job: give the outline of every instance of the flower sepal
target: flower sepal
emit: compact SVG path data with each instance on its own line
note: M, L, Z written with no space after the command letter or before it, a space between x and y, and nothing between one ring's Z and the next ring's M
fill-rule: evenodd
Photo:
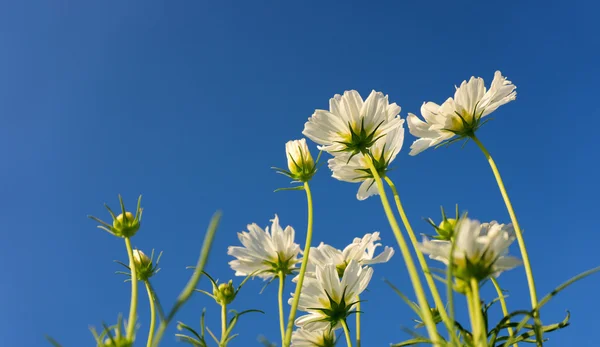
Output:
M203 271L202 273L210 280L212 287L212 294L206 291L199 289L195 289L195 291L202 293L214 299L218 305L228 305L233 302L239 292L243 286L251 277L255 275L254 273L247 276L240 284L236 289L233 285L233 281L229 279L229 282L225 283L218 283L218 280L216 280L207 273Z
M455 218L447 218L443 207L441 207L442 221L437 226L431 218L428 218L427 221L434 229L437 234L432 236L433 239L440 240L449 241L453 239L455 235L455 230L458 222L460 218L459 213L458 205L456 205L456 214ZM461 217L463 218L468 217L466 213Z
M112 217L112 223L108 223L94 216L87 216L91 219L101 224L97 227L108 232L115 236L123 238L129 238L135 235L139 229L141 224L142 214L143 209L140 207L142 196L139 196L136 209L134 214L126 210L122 197L119 194L119 200L121 208L121 214L116 215L107 204L104 205Z
M347 287L346 286L343 290L340 301L339 303L331 297L329 293L326 290L325 293L329 301L329 308L324 307L322 308L308 308L309 310L313 310L321 312L324 317L320 320L325 322L329 322L331 328L337 326L340 322L344 321L351 315L361 311L353 310L354 305L363 301L359 300L350 303L346 303L345 295Z
M294 140L286 142L286 154L288 161L288 170L277 167L271 167L278 173L284 175L292 179L292 183L301 183L308 182L314 175L317 172L322 152L320 150L316 161L314 161L306 143L305 138L298 140ZM283 188L275 191L284 190L302 190L293 188L289 189Z
M162 253L161 251L154 261L154 250L153 248L150 258L140 250L136 249L133 252L133 261L136 267L136 274L139 281L147 281L153 276L161 270L158 266ZM130 276L126 281L131 281L131 273L129 272L117 271L116 274L120 274ZM129 266L124 263L119 261L114 261L123 266L128 270L131 270L130 266Z

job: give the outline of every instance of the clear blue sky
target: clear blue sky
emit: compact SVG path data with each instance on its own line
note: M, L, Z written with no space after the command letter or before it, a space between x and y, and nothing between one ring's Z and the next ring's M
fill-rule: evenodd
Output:
M373 89L382 91L401 106L403 118L427 100L440 102L453 93L453 86L473 75L484 77L488 84L497 68L518 86L518 100L500 108L479 134L498 162L526 235L540 294L544 294L569 277L599 264L597 220L600 170L597 163L599 53L597 15L600 8L591 2L482 2L338 3L274 1L169 1L13 1L0 4L0 157L5 166L0 172L0 267L4 276L0 290L0 346L45 346L43 334L50 334L67 346L94 345L87 326L116 321L118 312L127 312L130 287L112 273L120 267L111 261L127 259L123 242L96 228L88 213L106 218L103 202L116 206L119 192L131 206L139 193L144 194L144 225L132 243L144 250L164 250L160 273L153 281L165 306L169 306L191 273L184 267L195 262L209 218L217 208L225 212L207 271L224 281L232 277L225 248L238 242L235 234L253 221L265 226L275 213L296 228L299 242L304 243L306 201L302 192L271 192L289 182L268 168L285 165L284 142L301 136L303 125L315 108L327 108L330 96L353 88L365 95ZM428 151L416 157L407 156L410 135L391 175L398 185L414 227L420 232L431 232L422 217L439 218L439 205L452 209L456 202L476 219L510 221L486 160L473 144ZM398 249L377 199L360 202L354 198L358 186L333 180L325 166L314 179L315 239L341 247L367 232L381 231L384 243ZM411 295L406 269L398 253L389 264L377 266L364 309L363 346L382 346L408 338L399 328L412 325L410 311L380 279L385 276ZM598 325L600 275L573 286L548 305L542 316L548 324L562 319L566 309L571 310L573 326L551 335L549 346L595 346L590 340ZM235 309L263 308L269 315L248 317L238 324L239 337L231 346L255 346L258 333L277 341L276 286L259 295L262 282L255 279L240 293ZM501 284L510 290L509 309L527 308L528 298L523 267L500 276ZM193 297L178 318L196 327L202 307L208 307L208 325L218 331L218 306L201 295ZM146 297L142 291L140 303L142 317L147 317ZM162 345L176 346L171 330ZM491 300L494 289L487 285L482 296ZM145 336L148 322L143 318L139 334Z

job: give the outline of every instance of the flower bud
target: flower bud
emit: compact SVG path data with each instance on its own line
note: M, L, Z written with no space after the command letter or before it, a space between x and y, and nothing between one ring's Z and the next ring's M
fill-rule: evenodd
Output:
M222 305L226 305L232 302L236 295L236 291L232 283L232 279L227 283L220 283L217 287L213 287L213 294L217 302Z
M125 336L118 336L120 337L106 338L103 344L102 343L102 347L131 347L133 346L133 342L128 340Z
M141 251L136 249L137 250L133 250L133 260L136 267L137 274L137 278L142 281L148 280L156 272L156 268L153 265L152 260L145 254Z
M286 144L286 151L288 162L288 169L294 179L304 182L308 181L313 175L315 171L315 164L304 138L303 139L288 141Z
M113 221L113 228L117 234L119 234L125 237L131 237L137 232L140 227L140 223L131 212L127 212L124 214L119 214Z
M454 235L454 230L456 226L457 220L453 218L448 218L450 219L445 219L441 222L436 230L440 239L445 240L450 240Z

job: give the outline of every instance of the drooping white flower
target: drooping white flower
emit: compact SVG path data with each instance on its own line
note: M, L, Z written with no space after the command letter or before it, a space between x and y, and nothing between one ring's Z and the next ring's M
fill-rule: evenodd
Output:
M305 278L298 305L298 309L309 313L296 319L295 324L299 327L310 330L327 329L325 328L335 329L341 326L341 321L345 319L351 314L360 294L365 290L372 276L373 270L369 267L362 267L353 259L347 266L341 279L334 264L327 264L323 267L316 267L315 278L309 277ZM293 302L293 297L289 299L289 304Z
M466 218L461 218L456 227L455 244L452 258L455 269L454 273L456 277L465 280L474 278L480 281L490 276L496 277L503 271L511 269L521 264L521 260L507 255L509 247L515 238L512 225L499 224L495 221L484 223ZM440 261L448 266L453 241L435 240L424 239L420 247L422 252L430 255L430 258Z
M298 329L293 332L291 344L294 347L334 347L336 339L335 332L328 328L324 329L311 331L304 329Z
M355 261L361 266L371 265L380 263L384 263L390 260L394 253L394 249L386 245L383 251L377 255L375 254L376 250L382 244L376 242L380 240L379 232L365 234L362 238L355 238L352 243L344 248L344 250L339 250L329 245L322 243L317 247L312 247L309 256L309 261L307 265L306 276L315 277L317 267L323 267L328 264L333 264L341 277L346 267L351 261Z
M379 194L376 184L367 161L371 159L380 176L384 177L389 168L390 164L401 150L404 139L404 120L401 119L398 126L393 129L386 135L378 139L370 149L370 157L366 157L362 154L343 153L335 156L328 161L329 168L333 171L332 177L342 181L354 183L362 182L357 193L357 200L366 200L369 196Z
M402 124L398 116L400 112L400 107L394 103L390 104L387 96L380 92L372 91L364 102L358 91L350 90L341 95L337 94L330 100L330 110L316 110L305 125L303 134L321 146L320 149L335 155L344 152L355 154L367 151L379 138Z
M281 271L285 274L291 274L299 261L298 256L300 249L299 245L294 242L295 230L290 226L282 229L276 214L269 231L269 226L264 230L254 223L247 226L249 232L244 232L238 233L238 237L243 247L230 246L228 249L228 254L238 259L229 262L232 269L236 271L235 276L247 276L254 273L258 277L265 279L269 279L275 276Z
M500 71L496 71L489 90L486 90L483 79L479 77L471 77L469 81L463 81L460 86L456 88L454 98L449 98L441 105L431 102L424 103L420 109L425 122L410 112L407 118L408 126L411 134L419 138L412 144L410 155L415 155L430 147L435 146L456 136L464 137L474 133L482 124L481 119L494 111L499 107L516 99L516 86L502 75Z

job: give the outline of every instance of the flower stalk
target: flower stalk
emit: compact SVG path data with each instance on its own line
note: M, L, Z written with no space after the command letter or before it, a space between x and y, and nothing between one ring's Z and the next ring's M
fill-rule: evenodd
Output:
M286 277L284 273L280 271L278 275L279 279L278 301L279 309L279 320L281 337L282 343L282 347L285 343L285 322L283 302L283 298L285 282L285 277Z
M144 281L147 292L149 302L150 310L150 323L147 341L147 347L151 347L154 335L155 330L156 318L156 310L154 296L148 280Z
M401 219L407 231L408 235L416 254L427 283L431 292L434 302L451 338L456 343L460 343L454 332L454 324L450 319L445 308L444 302L443 302L425 258L418 245L418 241L405 212L395 185L389 177L385 176L384 179L392 191L398 212L399 212Z
M347 347L353 347L352 342L351 335L346 321L345 319L341 321L342 326L344 331L347 344Z
M378 189L381 201L388 220L399 245L402 254L414 289L421 312L423 321L430 337L434 345L439 345L437 341L438 335L436 327L422 285L407 244L400 230L399 226L389 203L383 184L382 180L371 159L367 157L366 158Z
M473 132L470 137L477 145L486 157L495 177L500 191L511 219L515 232L522 258L528 283L531 305L534 310L538 304L536 289L531 266L528 254L520 226L505 187L501 176L493 158L482 143ZM536 316L539 314L535 311Z
M130 306L129 317L127 322L126 335L127 339L132 340L135 332L136 317L138 296L138 287L137 266L135 265L132 246L131 247L131 242L129 237L125 237L125 243L129 259L129 266L131 270L131 293Z
M360 313L361 306L360 299L359 297L356 306L356 347L361 347L361 311Z
M492 277L491 280L497 292L498 296L498 300L500 301L501 307L504 317L508 317L510 315L509 314L505 298L501 288L496 278ZM514 334L512 327L509 326L507 329L510 338L511 337L512 338ZM518 347L518 343L514 343L512 347ZM507 320L506 323L510 323L510 320Z
M283 347L289 347L291 341L294 322L295 319L301 292L307 268L311 244L313 228L313 205L312 194L308 182L304 182L303 187L306 193L308 214L307 219L307 230L306 239L300 271L298 280L290 311Z

